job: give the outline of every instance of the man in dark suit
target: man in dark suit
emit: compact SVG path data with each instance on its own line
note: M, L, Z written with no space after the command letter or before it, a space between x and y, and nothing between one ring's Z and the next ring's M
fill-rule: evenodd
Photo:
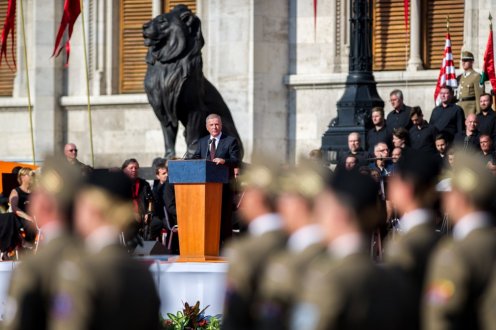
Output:
M199 140L197 149L193 157L197 159L207 159L219 165L224 165L229 167L230 178L234 178L234 169L239 167L240 158L240 152L238 143L235 138L222 133L222 121L220 116L216 114L210 114L206 119L206 129L211 134L204 137ZM232 236L232 212L233 194L230 184L224 184L223 187L221 224L221 234L220 232L221 246L224 241Z

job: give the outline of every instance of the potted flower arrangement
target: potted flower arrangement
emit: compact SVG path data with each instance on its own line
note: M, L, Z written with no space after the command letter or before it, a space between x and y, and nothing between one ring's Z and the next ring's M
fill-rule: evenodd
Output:
M221 315L211 316L205 316L205 311L209 306L206 307L200 310L200 303L198 300L195 305L191 306L187 303L183 303L183 310L175 313L177 314L167 313L168 320L161 317L161 325L164 330L219 330L221 323Z

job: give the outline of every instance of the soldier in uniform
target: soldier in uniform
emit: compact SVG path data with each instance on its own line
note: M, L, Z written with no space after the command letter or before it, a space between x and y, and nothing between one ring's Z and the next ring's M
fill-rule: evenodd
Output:
M300 167L288 171L279 178L279 195L277 205L284 223L284 227L289 236L286 250L270 258L261 282L260 289L259 310L258 314L260 319L256 329L288 329L291 309L300 290L302 278L308 265L318 256L326 252L323 242L322 228L315 221L313 214L313 206L316 195L321 192L324 182L322 174L309 167Z
M435 230L435 215L432 208L436 198L435 186L441 169L441 163L430 153L410 150L404 153L397 163L394 174L389 181L389 199L401 216L400 221L400 229L386 245L385 254L386 265L399 273L402 277L411 287L411 300L414 304L412 312L412 324L417 330L420 326L420 307L427 263L432 250L438 242L439 236Z
M423 317L423 325L425 329L482 329L482 300L486 293L492 270L496 260L496 236L491 224L492 220L488 211L493 201L495 190L495 179L487 169L485 164L477 155L465 152L456 154L456 161L452 168L451 191L444 193L442 197L445 211L454 225L452 235L439 243L434 252L428 267L424 296Z
M307 330L318 329L403 329L405 319L401 313L405 310L403 303L403 290L400 283L393 273L374 264L370 257L370 243L365 238L381 220L378 212L377 183L371 178L354 171L333 175L326 189L316 200L316 215L323 228L324 237L327 244L327 253L316 258L309 266L302 283L302 288L298 302L292 314L291 329L303 329Z
M70 235L71 219L69 212L79 176L79 172L61 159L50 157L45 160L40 177L30 199L30 212L39 228L39 249L37 253L28 257L14 270L8 293L5 318L3 323L4 329L47 329L47 321L48 309L53 296L53 289L55 284L53 276L53 271L60 262L62 256L74 247L76 243L72 235Z
M480 109L479 104L479 98L483 91L482 87L480 84L481 75L477 72L473 70L474 57L472 53L467 51L462 51L462 65L464 72L457 77L459 89L458 90L458 101L457 105L463 108L466 117L470 114L474 114L479 113Z
M229 264L227 275L227 288L224 307L223 324L223 329L254 329L257 320L256 300L259 295L260 276L263 272L270 256L277 253L285 248L287 236L282 228L283 224L279 215L275 213L275 201L274 188L275 178L273 172L269 167L260 165L251 165L241 179L245 185L243 195L238 212L248 226L248 231L247 235L237 240L232 241L224 250Z
M132 184L130 179L122 172L111 172L95 171L90 174L75 200L75 230L84 239L85 253L65 258L55 270L54 275L57 279L56 293L52 302L49 321L51 329L157 329L159 324L159 299L153 279L145 263L140 262L130 257L124 247L118 244L119 233L133 220Z

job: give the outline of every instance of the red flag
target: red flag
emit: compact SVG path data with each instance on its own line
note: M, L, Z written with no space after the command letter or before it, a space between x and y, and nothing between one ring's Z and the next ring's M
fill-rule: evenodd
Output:
M438 96L441 87L446 86L451 86L454 90L457 86L457 83L455 69L451 47L451 43L450 34L447 32L446 37L443 61L442 62L434 95L434 98L437 106L441 103L441 102Z
M493 36L492 27L491 23L490 30L488 40L487 42L483 60L483 66L480 83L483 87L486 80L490 80L493 91L496 92L496 79L494 59Z
M313 5L314 9L313 7L314 17L314 34L316 34L317 20L317 14L318 4L318 0L313 0Z
M1 37L0 60L0 64L1 66L2 57L5 56L6 61L9 66L7 56L7 42L9 33L11 33L12 44L11 45L11 51L14 67L16 66L14 47L15 18L16 16L16 0L9 0L8 3L7 13Z
M404 0L404 16L405 26L405 30L408 31L409 17L409 0Z
M64 47L59 47L62 37L67 27L68 29L68 37L65 46L67 56L66 61L66 65L68 65L70 53L70 39L73 31L73 27L81 11L80 4L80 0L65 0L64 7L64 11L56 38L55 44L52 56L58 56Z

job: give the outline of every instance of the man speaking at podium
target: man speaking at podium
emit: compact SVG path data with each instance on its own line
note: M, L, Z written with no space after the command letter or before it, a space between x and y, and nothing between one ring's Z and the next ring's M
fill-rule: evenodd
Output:
M192 158L197 159L207 159L219 165L224 165L229 167L229 177L231 180L234 176L234 168L238 167L240 162L239 155L240 155L238 142L235 138L222 133L222 121L220 116L216 114L210 114L206 119L206 129L210 134L204 137L199 140L197 149ZM233 194L230 184L223 184L221 227L220 238L221 247L224 242L232 236L232 212Z

